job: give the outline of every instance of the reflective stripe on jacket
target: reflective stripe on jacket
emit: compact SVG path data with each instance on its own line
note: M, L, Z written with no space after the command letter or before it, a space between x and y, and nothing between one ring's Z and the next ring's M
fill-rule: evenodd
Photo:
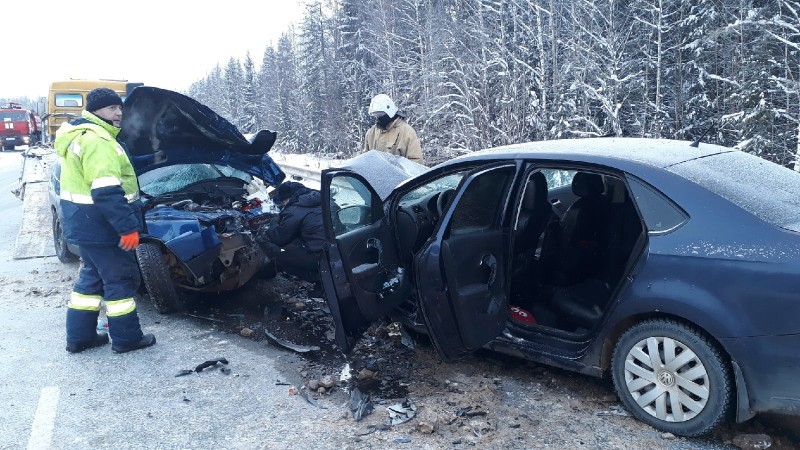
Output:
M402 156L419 164L423 164L422 153L419 139L415 131L403 118L399 116L388 125L387 129L382 129L377 125L373 125L366 133L364 141L364 151L376 150Z
M66 241L78 245L117 245L120 236L142 228L138 204L139 185L134 170L125 151L115 139L120 130L85 110L81 119L63 125L56 133L55 148L61 159L60 188L60 213Z

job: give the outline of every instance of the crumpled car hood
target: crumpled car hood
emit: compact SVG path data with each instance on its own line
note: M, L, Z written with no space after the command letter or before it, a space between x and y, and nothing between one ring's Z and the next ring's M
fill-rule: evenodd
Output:
M137 175L167 165L189 163L207 163L227 165L246 172L274 186L283 181L285 174L267 154L276 139L276 133L268 130L259 131L249 140L232 124L204 105L191 98L176 92L149 86L139 86L125 99L120 133L117 139L127 148Z

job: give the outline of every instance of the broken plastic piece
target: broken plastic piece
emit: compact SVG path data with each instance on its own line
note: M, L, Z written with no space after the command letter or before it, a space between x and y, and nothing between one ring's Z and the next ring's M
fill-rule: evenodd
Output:
M321 347L315 346L306 346L292 343L288 341L278 338L270 333L269 331L265 330L264 331L268 341L275 345L280 346L292 350L296 352L305 353L311 351L319 351Z
M416 411L416 407L409 399L405 399L402 403L395 404L387 408L390 418L391 425L396 425L404 423L412 419L415 415Z
M371 399L369 395L365 395L356 387L350 394L349 407L353 415L354 420L359 421L365 416L373 412L374 408Z
M455 413L456 417L470 417L483 416L488 413L485 411L472 411L473 408L471 407L465 407L457 409Z
M200 372L206 368L214 366L219 363L225 364L226 365L229 363L227 359L223 357L222 357L206 361L198 365L194 370L199 373Z

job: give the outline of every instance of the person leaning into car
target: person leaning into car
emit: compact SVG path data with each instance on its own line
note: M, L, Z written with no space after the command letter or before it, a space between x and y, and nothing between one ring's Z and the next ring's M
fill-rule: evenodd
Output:
M301 183L289 181L278 185L272 200L282 208L278 216L274 218L266 232L266 237L273 246L267 249L267 253L276 260L278 269L310 282L315 282L319 281L318 263L325 239L321 205L321 196L319 191L308 188Z
M378 94L372 98L367 112L377 121L372 127L367 130L364 140L364 151L376 150L402 156L416 163L423 164L421 145L415 130L406 122L404 117L399 114L397 106L387 94Z
M122 100L112 89L98 88L89 92L85 109L80 118L62 125L57 132L54 147L62 160L60 178L60 203L64 240L77 246L83 263L69 299L66 321L66 350L72 354L109 343L109 335L95 331L101 303L105 303L113 352L122 353L148 347L156 343L155 335L142 333L134 298L140 283L139 271L134 250L139 246L139 231L142 225L138 203L139 186L134 170L125 151L116 140L122 116Z

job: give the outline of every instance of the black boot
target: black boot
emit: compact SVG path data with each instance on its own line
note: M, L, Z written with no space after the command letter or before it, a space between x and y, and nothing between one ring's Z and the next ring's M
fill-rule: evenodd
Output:
M132 351L149 347L156 343L156 337L152 334L144 334L142 338L137 342L128 346L116 346L112 344L112 350L116 353L124 353Z
M109 338L108 334L104 333L98 333L93 341L85 342L67 343L66 347L66 351L70 353L78 353L90 348L92 348L104 345L109 342Z

